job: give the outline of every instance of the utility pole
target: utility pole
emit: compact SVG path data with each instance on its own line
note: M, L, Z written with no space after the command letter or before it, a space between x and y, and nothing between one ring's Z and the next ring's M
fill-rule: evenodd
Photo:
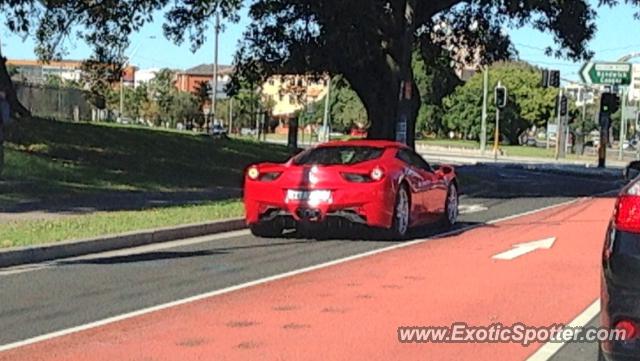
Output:
M483 93L483 98L482 117L481 122L480 145L480 149L483 156L486 150L487 130L487 121L488 113L487 115L488 101L488 69L486 65L484 68Z
M507 106L507 88L503 87L500 81L495 89L496 120L495 126L494 139L494 146L493 150L494 154L494 160L497 161L498 157L499 148L500 140L500 110Z
M232 134L233 124L233 97L229 97L229 126L228 133L231 134Z
M122 122L123 115L124 105L124 82L123 80L124 76L124 72L120 77L120 95L119 114L119 118ZM123 68L123 72L125 71Z
M562 105L561 105L563 98L564 93L563 88L560 88L557 105L557 121L556 136L555 159L558 160L563 152L564 148L564 143L562 143L562 138L564 138L564 129L562 119Z
M620 128L619 147L619 151L618 160L622 160L624 156L624 141L626 137L627 123L625 115L627 94L626 93L626 88L623 88L622 92L621 107L621 117Z
M211 119L212 125L215 121L215 115L217 95L218 83L218 41L219 35L220 17L219 13L216 8L214 31L214 58L213 71L212 94L212 105L210 113L212 117Z
M330 107L331 85L332 81L331 77L329 77L327 92L325 99L324 109L323 126L323 133L324 131L323 140L326 142L330 140L330 132L328 128L329 125Z

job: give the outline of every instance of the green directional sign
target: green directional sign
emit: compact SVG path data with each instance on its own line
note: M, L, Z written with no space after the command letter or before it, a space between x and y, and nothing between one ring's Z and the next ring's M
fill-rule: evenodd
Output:
M632 68L631 64L627 63L603 62L589 62L583 66L580 72L580 75L583 81L588 84L613 85L630 85L632 77Z

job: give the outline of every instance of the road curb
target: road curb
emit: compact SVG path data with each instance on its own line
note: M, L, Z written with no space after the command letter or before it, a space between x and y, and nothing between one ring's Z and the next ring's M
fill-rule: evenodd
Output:
M242 229L247 227L243 218L234 218L219 221L160 228L130 232L87 239L67 241L33 246L11 248L4 250L0 250L0 268L47 261L121 249L171 241L180 239L196 237Z

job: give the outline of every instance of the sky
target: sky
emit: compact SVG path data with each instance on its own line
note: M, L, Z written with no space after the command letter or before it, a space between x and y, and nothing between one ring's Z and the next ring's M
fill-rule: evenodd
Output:
M188 43L178 46L165 39L162 33L163 17L159 14L154 22L146 25L140 32L132 36L131 45L127 51L127 56L131 59L131 63L142 69L160 67L186 69L200 64L213 62L213 38L212 34L197 52L192 53ZM640 52L640 21L633 18L634 8L628 5L621 5L611 9L606 7L598 8L597 35L588 45L595 53L594 60L607 61L614 61L629 53ZM578 73L582 64L563 59L549 57L544 54L544 48L554 45L553 37L549 34L543 33L528 27L520 29L506 29L513 41L521 59L542 67L561 70L563 78L579 80ZM224 32L220 34L219 64L231 64L238 42L250 20L244 8L241 14L241 21L237 24L226 24ZM4 28L0 26L0 36L3 55L13 59L35 59L33 41L29 39L22 39L10 33ZM86 59L90 54L90 49L83 43L67 42L68 59Z

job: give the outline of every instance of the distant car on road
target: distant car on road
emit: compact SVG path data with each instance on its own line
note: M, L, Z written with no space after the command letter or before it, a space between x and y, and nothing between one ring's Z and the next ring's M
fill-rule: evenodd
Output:
M624 330L627 338L623 341L604 341L600 343L599 360L613 361L622 360L640 360L640 176L640 162L636 161L631 163L625 170L625 177L631 182L619 193L614 213L605 237L605 243L602 255L601 314L602 326L611 329Z
M257 129L245 128L241 128L240 132L241 136L253 136L257 135Z
M352 130L351 128L350 135L351 137L366 138L368 133L366 129L357 128L353 128Z
M227 136L227 131L222 125L218 124L214 124L211 129L211 135L214 137L222 138Z
M356 140L329 142L304 151L283 164L263 163L250 166L245 175L244 197L246 221L254 235L264 237L276 237L281 235L284 229L293 228L307 230L333 221L354 223L382 229L390 238L399 239L404 237L410 227L441 222L448 226L454 225L458 216L458 185L454 168L450 166L433 167L411 149L397 142Z

